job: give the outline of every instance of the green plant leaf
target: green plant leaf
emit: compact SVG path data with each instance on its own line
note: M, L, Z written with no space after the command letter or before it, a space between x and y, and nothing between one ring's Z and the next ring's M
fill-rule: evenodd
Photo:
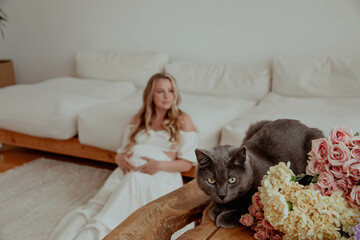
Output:
M339 232L341 236L346 238L350 238L350 237L349 233L346 232L342 230L339 230Z
M317 175L313 176L313 177L311 181L312 183L316 183L318 180L318 175Z
M316 181L315 182L317 182L317 176L312 176L307 174L300 174L296 176L296 182L297 182L302 185L306 186L310 184L310 183L314 183L314 178L316 177Z
M293 204L291 203L293 202L287 201L286 202L288 206L288 210L291 211L293 210L293 206L292 208Z

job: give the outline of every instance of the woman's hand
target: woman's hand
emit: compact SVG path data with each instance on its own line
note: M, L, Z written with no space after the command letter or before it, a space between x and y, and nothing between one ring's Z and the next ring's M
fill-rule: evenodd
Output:
M160 167L160 162L151 158L147 157L140 157L144 160L148 162L147 163L143 165L139 166L134 169L135 171L139 171L147 174L152 175L156 173L161 170Z
M115 157L115 161L117 165L118 165L125 175L129 172L135 170L135 166L129 161L129 159L133 154L134 153L128 154L122 153L118 153Z

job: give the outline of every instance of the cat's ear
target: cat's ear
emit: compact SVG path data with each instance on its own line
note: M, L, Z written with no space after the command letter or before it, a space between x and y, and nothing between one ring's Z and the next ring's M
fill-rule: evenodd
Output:
M212 160L208 155L207 151L202 149L195 149L195 154L198 162L200 166L204 166L211 162Z
M231 162L235 165L240 166L242 166L245 162L246 161L247 149L245 146L243 146L239 148L232 157L230 161Z

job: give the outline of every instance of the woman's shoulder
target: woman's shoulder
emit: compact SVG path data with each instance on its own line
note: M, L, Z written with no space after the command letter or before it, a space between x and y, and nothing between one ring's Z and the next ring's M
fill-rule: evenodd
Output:
M135 114L132 118L130 122L130 125L134 125L138 124L138 123L140 119L140 115L139 114Z
M196 130L191 118L187 113L183 112L182 112L180 116L180 122L181 130L185 132L195 131Z

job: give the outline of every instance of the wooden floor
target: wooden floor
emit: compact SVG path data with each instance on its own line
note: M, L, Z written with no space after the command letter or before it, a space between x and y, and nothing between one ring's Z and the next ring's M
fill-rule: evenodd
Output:
M0 172L3 172L13 168L24 164L30 162L34 160L42 157L52 159L69 162L101 168L104 168L112 170L116 168L116 165L114 164L79 158L50 153L23 148L7 145L3 145L0 151Z

